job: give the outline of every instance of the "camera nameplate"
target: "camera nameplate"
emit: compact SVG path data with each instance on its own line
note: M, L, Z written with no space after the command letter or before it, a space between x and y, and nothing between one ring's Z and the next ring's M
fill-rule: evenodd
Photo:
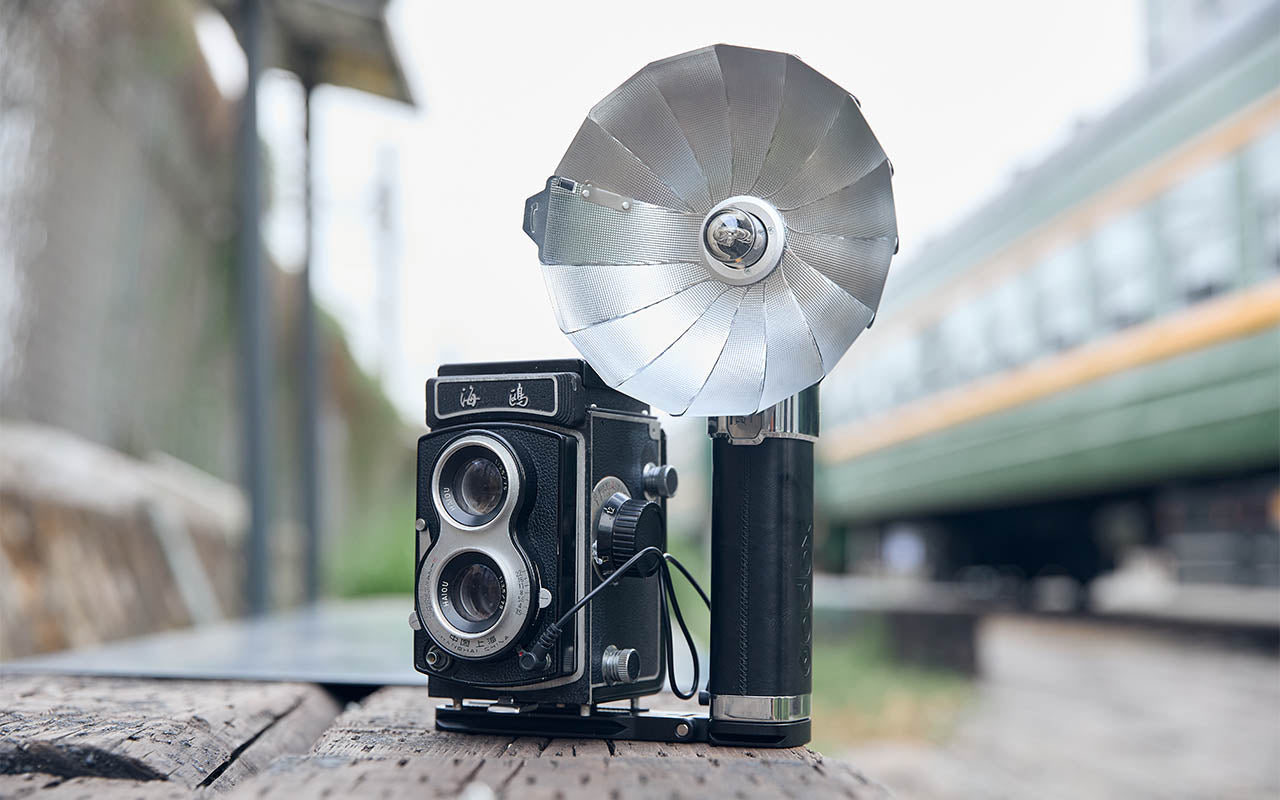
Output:
M551 417L555 417L560 411L559 378L554 374L524 374L497 376L465 376L434 379L435 397L435 414L438 419L444 419L477 413L499 411L508 414L524 414ZM550 403L530 403L531 395L525 393L525 383L538 387L545 383L550 383ZM457 389L459 398L456 409L442 410L441 401L446 388L450 390ZM492 388L498 391L494 397L484 396L492 393ZM480 384L481 390L476 392L476 384Z
M426 419L428 426L433 428L467 422L498 421L526 418L532 421L575 427L581 423L585 410L581 389L581 376L561 371L519 373L442 375L428 380L426 386Z

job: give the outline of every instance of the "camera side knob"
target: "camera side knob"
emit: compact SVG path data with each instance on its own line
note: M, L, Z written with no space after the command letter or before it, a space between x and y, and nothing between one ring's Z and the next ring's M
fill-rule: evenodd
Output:
M643 468L643 484L646 495L653 499L658 497L669 498L674 496L678 487L678 475L675 467L668 465L660 466L650 463Z
M662 547L664 526L661 508L655 502L632 499L620 492L612 495L602 506L597 525L597 537L596 550L601 572L606 575L613 572L620 565L646 547ZM652 576L657 570L661 560L656 556L642 559L627 572L629 576Z
M641 669L640 658L636 648L624 648L620 649L611 644L606 647L602 654L601 665L602 674L606 682L610 684L632 684L638 679Z

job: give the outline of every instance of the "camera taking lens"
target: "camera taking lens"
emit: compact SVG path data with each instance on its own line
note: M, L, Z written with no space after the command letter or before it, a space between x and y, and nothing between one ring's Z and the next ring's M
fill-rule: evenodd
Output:
M488 555L475 551L463 551L450 559L440 571L435 590L439 609L445 620L455 631L464 635L486 634L498 624L507 602L507 584L497 563Z
M456 603L460 614L469 621L482 624L491 622L500 612L503 604L502 588L498 575L486 564L476 563L465 568L459 577L456 593Z

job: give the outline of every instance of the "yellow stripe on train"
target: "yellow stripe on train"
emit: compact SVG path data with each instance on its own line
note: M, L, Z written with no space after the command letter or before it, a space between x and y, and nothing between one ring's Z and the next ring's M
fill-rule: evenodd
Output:
M818 456L825 464L845 461L988 415L1028 403L1130 369L1280 326L1280 277L1264 283L1200 303L1164 317L1119 332L1104 339L1029 364L1025 366L935 394L884 413L836 428L819 439Z

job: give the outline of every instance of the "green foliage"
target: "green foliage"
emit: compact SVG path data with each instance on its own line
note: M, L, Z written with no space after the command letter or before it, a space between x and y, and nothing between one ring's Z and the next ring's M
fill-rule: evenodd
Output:
M956 673L901 664L892 659L883 620L875 619L862 624L853 632L815 637L813 692L813 747L821 752L837 755L857 742L872 739L934 740L944 734L972 694L972 681Z
M697 592L676 569L671 568L672 578L681 612L701 652L706 653L709 646L710 613ZM706 592L710 593L710 582L708 558L701 540L685 536L671 535L668 542L668 551L678 559L691 573ZM673 634L677 641L676 648L684 648L683 637L673 624Z
M407 594L412 592L414 564L414 488L410 480L402 491L380 503L369 504L362 519L348 534L337 541L327 561L330 591L342 596L373 595L395 593Z

